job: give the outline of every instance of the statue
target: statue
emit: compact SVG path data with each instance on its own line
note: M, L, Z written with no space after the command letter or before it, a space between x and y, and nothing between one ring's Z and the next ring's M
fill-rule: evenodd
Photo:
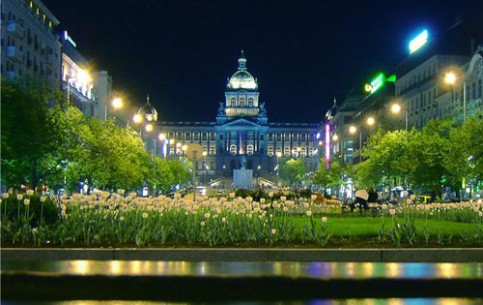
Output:
M222 102L219 102L218 115L221 116L225 115L224 111L224 107Z
M267 112L265 108L265 104L263 101L260 105L260 110L259 115L262 116L266 116L267 114Z
M241 169L245 169L246 167L246 158L247 157L243 156L241 158L240 164L241 162Z

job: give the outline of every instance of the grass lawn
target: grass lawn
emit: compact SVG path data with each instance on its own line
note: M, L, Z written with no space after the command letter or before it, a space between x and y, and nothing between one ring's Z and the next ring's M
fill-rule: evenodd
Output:
M347 236L363 238L372 237L377 237L383 225L386 232L393 227L393 220L389 217L377 217L331 216L327 216L328 220L325 224L327 227L327 232L333 236L340 236L347 237ZM427 222L428 228L428 232L432 235L440 234L447 235L460 236L464 234L471 234L475 233L479 225L475 223L459 223L447 221L430 219L426 220L420 219L415 219L416 233L418 237L424 237L424 227ZM300 234L308 220L305 216L293 216L293 220L296 225L295 233ZM315 217L318 227L321 223L321 217ZM402 218L397 218L400 224L405 220Z

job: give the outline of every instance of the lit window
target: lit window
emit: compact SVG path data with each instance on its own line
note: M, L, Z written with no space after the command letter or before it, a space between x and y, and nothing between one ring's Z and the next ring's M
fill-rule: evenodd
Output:
M306 147L302 147L300 153L302 156L306 156L307 154L307 148Z
M309 147L309 156L313 156L314 154L314 148L313 147Z
M230 146L230 154L235 155L237 154L237 145L233 144Z
M290 147L286 146L284 149L284 155L286 156L290 156Z
M247 145L247 155L252 155L254 151L254 149L253 145Z
M272 157L274 155L274 151L273 146L269 146L267 150L267 152L268 156Z

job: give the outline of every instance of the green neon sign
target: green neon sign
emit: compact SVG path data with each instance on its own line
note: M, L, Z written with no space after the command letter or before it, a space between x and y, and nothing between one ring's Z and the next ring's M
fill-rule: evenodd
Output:
M370 84L371 86L371 93L373 93L380 89L384 84L385 82L385 77L383 73L380 73L372 80Z

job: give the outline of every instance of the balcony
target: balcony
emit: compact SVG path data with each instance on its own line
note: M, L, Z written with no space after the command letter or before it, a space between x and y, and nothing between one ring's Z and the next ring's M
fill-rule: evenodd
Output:
M21 60L21 56L15 46L7 46L6 53L7 57L11 60L13 61L20 62Z

